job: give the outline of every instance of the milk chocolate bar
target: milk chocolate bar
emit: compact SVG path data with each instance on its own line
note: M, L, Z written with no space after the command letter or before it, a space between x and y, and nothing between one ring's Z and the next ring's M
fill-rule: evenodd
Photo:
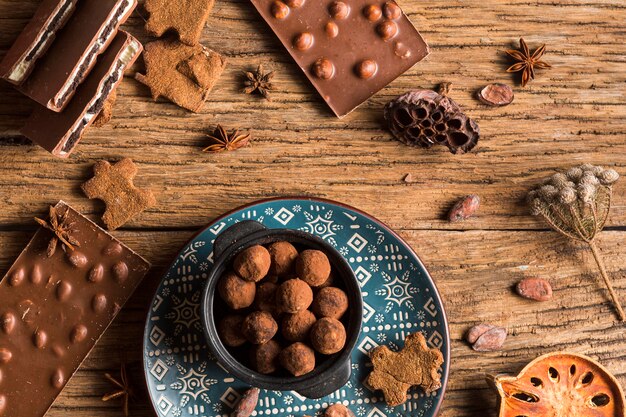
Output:
M427 44L394 0L343 0L251 0L254 5L323 98L338 117L343 117L429 54Z
M74 11L77 0L44 0L37 10L34 16L21 33L0 63L0 77L14 84L19 85L30 75L37 60L43 56L50 46L58 32L65 24Z
M62 201L50 210L50 219L39 221L42 225L0 283L0 416L5 417L42 417L49 408L149 270L149 263Z
M21 133L56 156L67 158L80 140L84 132L93 122L102 109L107 100L122 79L125 69L135 61L143 49L139 41L126 32L120 31L108 49L99 58L95 67L84 83L79 86L74 98L62 113L56 113L41 106L37 106L26 122L25 126L21 129Z
M86 78L94 66L99 54L103 53L114 38L120 25L125 21L135 8L138 0L86 0L78 3L75 11L65 26L58 34L56 39L46 54L41 58L28 78L19 88L20 91L42 105L54 111L59 112L63 110L69 102L78 87Z

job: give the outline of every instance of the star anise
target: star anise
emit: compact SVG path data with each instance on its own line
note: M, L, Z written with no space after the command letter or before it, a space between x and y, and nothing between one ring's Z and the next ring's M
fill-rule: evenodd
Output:
M275 75L274 71L265 72L262 65L259 65L256 72L245 71L244 74L247 78L244 83L246 87L242 91L247 94L251 94L257 91L267 100L271 100L270 94L269 92L275 88L271 81Z
M517 72L522 71L522 87L526 86L527 83L535 78L535 69L546 69L551 68L551 65L541 60L541 58L545 51L545 44L538 48L531 54L527 45L523 38L520 38L520 50L507 50L506 53L517 62L508 68L506 72Z
M115 378L110 373L105 373L105 378L118 388L116 391L106 394L102 397L102 401L107 401L119 398L122 398L122 408L125 417L129 417L129 401L134 394L127 375L126 367L123 363L121 366L119 379Z
M229 134L221 125L218 124L213 134L208 136L208 139L213 143L202 150L204 152L217 153L225 151L232 151L246 146L249 144L251 137L251 133L241 133L236 129Z
M47 221L35 217L36 222L46 229L52 232L54 235L49 242L47 249L46 254L49 257L53 256L60 240L64 251L70 250L74 250L74 246L80 247L80 244L76 238L71 235L74 231L72 228L75 222L69 222L68 217L69 209L66 209L61 215L54 206L50 206L49 211L49 220Z

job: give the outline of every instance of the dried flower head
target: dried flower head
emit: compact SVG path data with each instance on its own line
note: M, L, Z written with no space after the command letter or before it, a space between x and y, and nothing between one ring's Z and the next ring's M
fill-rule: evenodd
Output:
M241 133L236 129L229 133L221 125L217 125L212 135L208 135L208 138L212 144L203 149L203 152L215 153L233 151L249 145L251 138L251 133Z
M245 88L241 91L247 94L251 94L257 91L265 98L269 101L271 101L270 92L275 88L272 82L275 72L273 71L266 72L261 63L255 72L247 71L244 72L245 80Z
M596 236L603 228L608 216L611 204L612 186L619 178L619 174L611 169L606 170L601 167L585 164L580 166L569 169L565 174L559 173L553 175L540 186L530 192L528 198L531 214L541 216L555 230L568 237L585 242L589 245L618 311L621 320L626 320L626 316L615 293L600 257L594 240Z

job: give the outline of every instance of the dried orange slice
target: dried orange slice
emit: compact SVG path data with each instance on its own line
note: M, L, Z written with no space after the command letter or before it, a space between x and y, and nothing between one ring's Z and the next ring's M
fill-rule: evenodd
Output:
M492 381L500 395L500 417L626 417L624 394L617 380L601 365L590 358L576 354L557 352L539 357L530 363L516 376L501 375L494 377Z

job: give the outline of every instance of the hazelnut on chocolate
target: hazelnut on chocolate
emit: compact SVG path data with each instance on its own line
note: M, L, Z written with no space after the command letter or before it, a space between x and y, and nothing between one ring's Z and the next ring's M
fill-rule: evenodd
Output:
M347 4L342 1L333 1L329 6L328 10L331 17L335 19L341 20L347 18L350 12L350 8Z
M294 342L301 342L307 339L311 328L316 321L315 315L310 310L305 310L298 313L286 315L283 319L281 325L283 337L289 341Z
M274 337L278 330L278 325L270 313L262 311L256 311L246 316L242 324L242 333L247 340L252 343L258 345L269 342Z
M293 314L308 309L313 300L313 294L309 285L301 279L289 279L281 284L276 291L276 301L279 311Z
M327 256L322 252L318 250L303 250L296 261L296 272L299 278L301 279L311 286L316 287L325 283L329 277L331 272L331 266Z
M265 311L271 313L276 312L276 292L278 285L274 283L270 282L264 282L257 287L255 300L254 303L255 308L261 311Z
M280 20L285 19L288 15L290 11L289 7L286 4L279 0L276 0L272 3L270 11L275 18Z
M248 281L258 282L268 274L270 268L271 260L270 254L266 248L259 245L255 245L244 250L237 255L233 263L233 269L239 276Z
M368 79L372 77L377 73L378 67L376 61L370 59L366 59L358 63L355 68L355 71L358 77L364 79Z
M349 306L348 301L348 297L344 291L335 287L326 287L318 291L314 298L312 306L312 311L319 317L328 317L336 319L340 319L347 310Z
M289 7L294 8L298 8L303 6L305 2L305 0L286 0L285 2Z
M381 8L378 5L370 4L363 9L363 13L364 15L368 20L373 22L379 20L382 16L383 13Z
M279 362L278 358L281 351L279 343L274 340L272 340L254 347L252 351L252 367L258 372L264 374L270 374L274 372L278 369Z
M294 271L295 261L298 256L298 250L290 243L285 241L281 241L270 244L267 248L271 258L270 274L280 276L290 274ZM305 38L304 43L311 42L306 48L295 47L299 49L307 49L313 44L313 36L309 33L306 32L299 35ZM310 37L310 41L306 40Z
M334 38L338 36L339 30L338 26L336 23L332 22L328 22L325 26L325 31L328 37L330 38Z
M220 320L217 326L217 331L223 344L230 347L237 347L246 343L246 339L242 333L242 324L244 320L244 316L240 315L229 315Z
M227 272L220 280L217 285L218 292L220 296L226 303L229 307L236 310L249 307L254 302L256 291L256 287L255 283L244 280L232 272Z
M301 376L310 372L315 368L315 354L313 350L302 342L296 342L285 349L281 352L279 357L280 363L284 368L296 377Z
M293 46L297 49L303 51L309 49L313 44L314 39L312 34L308 32L304 32L295 36L293 42Z
M318 320L313 326L310 333L311 344L316 351L323 354L328 355L336 353L342 350L345 345L346 339L346 332L342 323L335 319L326 317Z
M319 58L313 63L312 67L312 71L315 76L321 79L327 80L333 77L335 72L334 64L330 60L326 58Z
M377 25L376 30L380 37L384 40L388 40L394 37L398 32L398 28L397 24L393 21L389 20L386 20Z
M395 20L401 17L402 13L401 9L400 8L395 2L396 1L388 1L384 4L383 9L383 13L386 18L389 19Z

